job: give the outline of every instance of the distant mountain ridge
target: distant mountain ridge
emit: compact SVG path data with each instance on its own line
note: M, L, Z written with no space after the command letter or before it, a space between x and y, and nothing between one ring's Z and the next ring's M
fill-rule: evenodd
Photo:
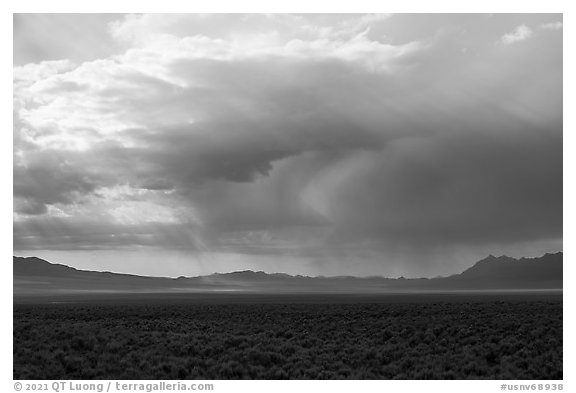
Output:
M147 278L160 278L158 277L151 277L120 273L114 273L106 271L95 271L81 270L65 265L52 263L36 257L19 257L13 256L13 276L32 276L77 277L81 277L87 274L108 276L112 275L120 277Z
M563 261L562 252L547 254L537 258L523 258L517 259L505 256L498 257L490 256L478 262L461 273L446 277L409 279L401 278L338 276L340 277L324 277L294 276L283 273L268 273L250 270L227 273L216 273L205 276L172 278L164 277L151 277L117 273L80 270L64 265L51 263L36 257L13 257L13 282L14 296L67 293L106 293L177 292L208 292L229 291L275 293L317 292L324 293L370 293L466 290L499 290L562 289Z
M563 256L561 252L556 253L548 253L541 257L537 258L523 258L517 259L506 256L495 257L491 255L475 264L460 275L463 277L471 278L494 277L504 278L527 279L535 278L542 279L551 279L562 278L562 272Z

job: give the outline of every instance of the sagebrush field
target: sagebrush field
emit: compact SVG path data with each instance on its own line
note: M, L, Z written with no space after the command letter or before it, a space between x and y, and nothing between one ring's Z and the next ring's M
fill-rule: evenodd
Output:
M258 297L233 302L193 301L167 302L140 301L117 304L105 302L46 304L14 304L14 379L562 379L562 296L459 296L447 297L422 295L398 297L386 300L360 297L352 301L326 297L316 302L313 297L304 302L287 299L258 301Z

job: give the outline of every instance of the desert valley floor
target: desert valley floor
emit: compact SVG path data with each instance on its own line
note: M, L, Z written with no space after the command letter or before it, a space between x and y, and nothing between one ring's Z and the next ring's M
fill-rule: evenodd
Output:
M562 379L563 340L562 335L562 294L557 293L463 294L307 295L250 295L230 294L90 296L28 297L14 298L14 379Z

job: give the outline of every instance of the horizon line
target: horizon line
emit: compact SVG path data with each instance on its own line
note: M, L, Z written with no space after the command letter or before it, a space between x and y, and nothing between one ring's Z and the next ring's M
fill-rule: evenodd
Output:
M202 275L192 276L184 276L182 275L174 277L168 276L155 276L116 272L105 270L106 271L80 269L69 265L51 262L36 256L21 256L13 255L13 258L34 258L39 259L52 265L58 265L85 272L104 273L133 276L147 278L180 279L186 279L206 277L214 275L221 275L250 272L253 273L263 273L267 275L284 275L296 278L298 277L307 278L354 278L359 279L378 278L395 280L402 279L411 280L426 279L445 278L460 274L476 265L477 263L490 258L498 259L504 257L519 261L527 259L537 259L549 255L563 254L563 250L554 252L547 252L537 257L521 257L517 258L508 256L503 254L498 256L491 254L475 262L469 267L458 273L454 273L447 275L438 275L431 277L407 277L403 276L395 277L388 277L380 275L359 276L343 275L337 275L333 276L321 275L313 276L298 274L295 275L283 272L274 272L270 273L262 270L238 270L226 272L216 272Z

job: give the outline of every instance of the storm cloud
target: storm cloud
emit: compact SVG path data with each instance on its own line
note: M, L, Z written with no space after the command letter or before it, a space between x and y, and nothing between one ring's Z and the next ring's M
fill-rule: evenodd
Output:
M19 65L14 68L14 246L16 250L135 250L149 247L193 253L225 252L246 255L288 256L302 261L302 273L436 275L461 267L484 252L537 252L559 247L562 237L562 26L560 15L437 15L425 17L417 15L222 15L127 15L103 26L110 41L101 47L114 49L98 58L76 63L74 56Z

